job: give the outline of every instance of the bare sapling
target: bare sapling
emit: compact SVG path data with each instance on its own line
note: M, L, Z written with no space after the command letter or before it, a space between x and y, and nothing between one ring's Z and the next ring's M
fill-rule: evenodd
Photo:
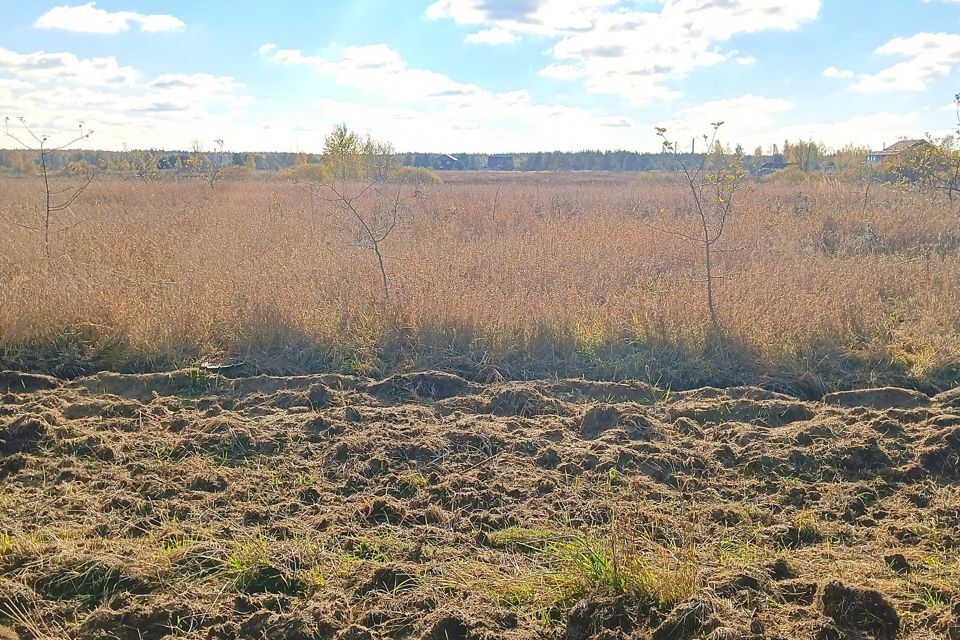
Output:
M723 122L714 122L712 126L712 133L701 136L706 146L705 151L699 160L684 160L675 142L670 140L666 128L656 128L657 135L661 138L664 150L673 154L682 175L685 187L689 190L691 203L698 220L698 232L692 234L650 226L659 231L679 237L701 251L708 312L712 329L719 329L720 325L715 300L715 282L719 277L715 272L714 257L719 250L717 246L734 211L735 196L741 187L746 174L743 168L742 154L726 154L717 142L717 133Z
M419 190L406 194L403 185L391 185L374 180L366 183L351 183L332 180L327 182L300 184L302 188L318 199L332 204L341 212L352 218L357 224L357 243L375 254L381 279L382 293L384 306L389 305L391 298L389 280L383 248L384 243L396 228L403 209L409 202L419 197Z
M52 184L52 169L50 165L51 155L64 150L83 140L87 139L93 134L93 130L84 130L84 123L79 123L79 132L67 142L57 145L51 145L48 135L35 133L22 117L17 119L26 135L20 134L10 129L10 117L5 117L4 122L4 135L14 141L29 152L36 154L36 159L43 185L43 201L38 223L32 224L14 220L14 224L23 228L42 233L44 254L48 262L50 258L50 245L55 215L64 211L68 211L95 178L95 171L91 168L76 173L80 178L80 182L58 186ZM55 229L55 233L62 233L80 223L76 222L68 226Z
M192 146L192 152L186 161L192 175L202 180L213 189L217 182L222 179L225 162L224 139L218 138L214 140L214 147L211 152L206 152L200 142L195 140Z
M356 240L358 245L372 251L376 258L381 280L383 304L385 308L391 303L390 286L383 245L397 226L404 207L411 201L419 197L419 189L411 192L401 184L390 184L389 179L395 173L397 160L393 146L388 142L375 140L368 135L364 142L359 134L350 130L345 123L336 126L324 140L324 162L317 174L320 178L304 183L298 182L302 188L316 198L329 203L357 223Z

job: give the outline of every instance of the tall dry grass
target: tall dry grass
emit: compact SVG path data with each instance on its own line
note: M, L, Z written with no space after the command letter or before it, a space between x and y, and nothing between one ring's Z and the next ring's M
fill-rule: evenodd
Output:
M476 377L574 375L615 378L640 377L677 386L758 382L814 395L829 387L892 381L924 388L956 384L960 373L960 219L951 205L873 188L865 205L862 186L825 182L801 186L750 185L742 194L719 257L718 306L724 336L710 334L698 253L666 230L693 230L695 222L680 185L650 179L528 176L506 182L464 180L432 187L406 209L396 230L383 244L394 304L384 309L375 257L357 239L357 223L335 207L287 183L264 181L220 184L101 182L91 186L73 212L81 224L55 235L48 264L38 234L20 226L38 209L38 185L27 179L0 180L0 364L71 374L94 368L145 370L227 358L241 359L253 370L284 372L336 369L378 374L422 367L443 367Z

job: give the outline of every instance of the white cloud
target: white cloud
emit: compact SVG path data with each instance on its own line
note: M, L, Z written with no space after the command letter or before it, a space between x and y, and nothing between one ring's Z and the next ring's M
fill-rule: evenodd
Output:
M347 125L361 131L370 131L376 136L391 140L398 149L413 149L455 153L466 150L482 152L513 151L579 150L589 148L623 148L636 133L636 123L624 116L608 115L592 110L556 105L535 103L522 91L505 94L487 94L475 102L442 104L428 110L391 104L374 105L367 102L348 102L326 99L316 101L308 116L311 126L299 130L309 135L312 143L317 144L332 126L344 120L344 114L348 114Z
M219 94L228 94L245 88L244 84L236 81L232 76L216 76L205 73L196 73L194 74L161 74L147 84L150 89L165 91L175 93L182 93L192 96L209 96Z
M836 148L846 144L865 147L881 148L884 143L890 144L900 137L923 137L926 131L922 121L922 113L918 111L904 113L880 112L872 114L860 115L834 122L811 122L782 126L763 134L765 140L775 142L782 139L810 139L826 142Z
M495 45L516 43L520 38L515 34L507 30L500 27L492 27L494 28L484 29L467 35L465 39L468 42Z
M371 131L394 142L398 148L442 151L524 149L579 149L606 145L612 148L624 146L623 131L633 126L632 120L623 115L604 113L598 110L538 103L525 88L496 94L473 84L463 83L442 74L409 66L396 51L385 45L372 45L363 47L348 47L337 57L314 56L295 49L266 49L266 59L278 64L304 66L369 96L369 100L362 103L323 99L316 102L319 112L306 117L313 121L320 117L329 127L347 117L350 126Z
M14 72L19 80L26 81L55 81L68 80L81 85L108 85L131 84L136 81L139 75L137 71L130 67L120 65L114 57L79 58L71 53L51 53L40 51L22 54L0 47L0 72L7 70Z
M817 17L820 6L820 0L666 0L662 14L668 21L685 27L693 34L702 36L712 41L724 41L739 33L751 33L769 30L792 30Z
M263 54L272 61L284 65L304 65L312 67L318 73L332 77L340 84L353 87L366 93L385 95L396 101L419 102L428 99L443 99L450 100L479 95L483 91L476 85L457 82L442 74L429 70L409 67L396 51L383 44L347 47L338 59L330 59L319 56L306 55L298 49L266 49Z
M855 91L866 93L880 93L896 91L924 91L931 80L949 75L954 64L960 62L960 34L936 33L921 33L908 37L894 38L875 50L876 54L899 56L906 60L875 73L861 76L850 88Z
M828 78L845 79L853 78L854 74L851 70L842 70L832 66L825 69L822 73L823 76Z
M31 83L15 78L4 78L0 77L0 88L10 90L29 89L33 87Z
M434 20L449 18L462 25L474 25L485 24L498 25L509 31L552 35L589 28L595 20L601 9L617 5L619 0L440 0L427 7L426 14L429 19Z
M244 93L245 86L233 78L202 73L190 74L164 74L151 78L130 67L120 65L115 58L81 58L66 52L38 52L22 53L0 48L0 116L22 116L37 130L57 138L75 131L77 121L82 120L97 133L93 143L99 148L118 148L125 142L151 147L188 148L191 138L207 139L213 137L246 136L255 123L250 123L247 109L252 97Z
M656 124L665 127L669 138L676 141L687 141L710 133L710 122L723 122L718 135L720 139L740 141L759 131L775 127L781 115L791 111L795 105L789 100L748 94L736 98L711 101L687 107L679 110L674 119Z
M638 104L680 97L680 92L668 85L694 70L728 61L740 64L754 64L755 58L721 50L717 46L737 34L775 29L792 30L818 15L821 0L665 0L657 12L633 10L634 4L619 0L439 0L428 7L426 14L429 19L452 19L456 24L499 29L515 35L532 35L555 40L550 52L555 60L540 71L542 76L564 80L581 80L591 92L625 97Z
M94 1L83 5L73 6L66 5L52 8L37 19L34 26L39 28L56 29L82 33L114 34L130 30L132 25L138 25L143 32L154 33L174 31L184 28L185 24L174 16L166 14L154 14L148 15L127 11L110 12L96 7Z

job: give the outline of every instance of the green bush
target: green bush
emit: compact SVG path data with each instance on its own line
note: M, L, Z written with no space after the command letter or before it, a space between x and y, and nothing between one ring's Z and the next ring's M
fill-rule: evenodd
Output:
M297 164L280 170L280 174L284 177L300 181L321 182L329 182L332 176L331 172L327 166L323 164Z
M777 184L799 184L819 179L823 176L818 172L804 171L795 166L790 166L783 169L780 169L762 178L762 182Z
M411 184L440 184L442 181L435 171L428 168L420 167L401 167L397 173L397 181L402 183Z

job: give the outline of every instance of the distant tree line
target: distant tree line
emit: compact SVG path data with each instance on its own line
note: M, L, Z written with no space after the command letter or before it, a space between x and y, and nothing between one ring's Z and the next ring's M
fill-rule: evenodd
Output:
M515 171L672 171L678 168L676 160L671 154L623 151L546 152L504 154L513 157ZM123 172L132 170L146 159L159 170L164 172L186 170L194 158L215 155L197 148L191 151L146 149L125 151L75 150L53 153L50 158L49 168L54 171L67 169L70 163L82 162L106 172ZM278 171L301 165L322 164L325 154L297 152L226 152L223 159L226 166L246 167L258 171ZM36 169L34 156L23 150L0 150L0 169L21 173L33 173ZM391 161L401 166L431 168L438 153L392 153ZM457 158L456 170L486 170L489 154L475 153L451 154ZM686 154L686 159L699 158L700 154Z
M513 158L514 170L523 171L606 171L627 172L650 171L675 171L680 167L673 155L666 153L637 152L621 150L610 151L587 150L576 152L561 152L507 153ZM453 153L458 162L454 169L461 170L479 170L486 169L490 154L472 153ZM427 153L405 153L402 160L403 166L431 167L437 154ZM702 157L701 154L685 154L685 158Z
M206 157L211 160L220 152L197 149L191 151L146 149L123 151L86 150L73 150L52 153L48 159L48 168L54 171L66 171L71 163L84 163L105 172L120 172L133 171L137 165L146 162L165 172L181 170L186 171L193 159ZM290 152L223 152L224 166L245 167L250 170L265 171L277 171L295 165L300 160L312 164L321 162L323 154L309 154ZM38 170L35 155L27 150L11 149L0 149L0 170L31 174Z
M199 167L221 166L225 176L256 172L310 173L322 166L329 168L338 156L339 174L356 173L362 164L367 172L381 173L399 168L436 168L437 153L397 153L389 144L361 137L343 127L342 139L328 138L323 153L289 152L226 152L221 149L206 150L198 143L191 151L150 149L118 151L88 150L67 150L51 153L47 159L48 171L77 171L94 169L101 173L133 174L144 179L161 175L191 174ZM503 154L511 157L514 171L610 171L615 172L678 171L680 161L693 165L703 158L702 153L686 153L584 150L577 152L543 152ZM787 141L746 154L740 145L733 149L717 144L723 153L740 159L746 171L757 174L766 163L789 166L794 172L847 171L863 165L868 149L851 146L833 151L814 141ZM32 174L39 170L35 155L20 149L0 149L0 172ZM454 153L454 170L486 170L490 154L475 153ZM949 152L956 152L951 139L937 142L937 146ZM336 151L337 144L350 152ZM356 157L347 162L346 156Z
M515 171L607 171L628 172L651 171L674 171L678 169L677 161L672 154L622 151L583 151L579 152L544 152L504 154L512 157ZM66 170L71 163L82 162L103 172L129 172L146 163L163 172L185 171L200 158L214 156L216 152L192 151L151 150L124 151L80 150L51 153L48 168L54 171ZM243 167L257 171L280 171L297 166L323 164L324 154L297 152L224 152L222 161L226 167ZM0 170L21 173L34 173L37 169L34 156L24 150L0 150ZM437 153L392 153L389 163L404 167L433 168ZM455 170L486 170L489 154L473 153L451 154L458 159ZM684 154L683 159L692 161L701 158L703 154Z

